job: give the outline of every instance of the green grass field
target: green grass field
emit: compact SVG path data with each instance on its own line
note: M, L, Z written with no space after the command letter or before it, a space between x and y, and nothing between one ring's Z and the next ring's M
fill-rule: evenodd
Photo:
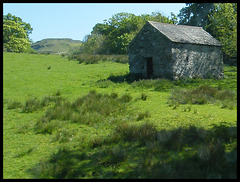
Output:
M76 61L70 61L66 58L56 55L20 54L3 52L3 178L126 178L237 178L237 138L236 134L237 118L236 92L237 88L237 68L232 66L224 66L225 79L221 80L207 79L172 81L162 79L130 81L128 74L129 70L128 64L107 61L94 64L80 64Z

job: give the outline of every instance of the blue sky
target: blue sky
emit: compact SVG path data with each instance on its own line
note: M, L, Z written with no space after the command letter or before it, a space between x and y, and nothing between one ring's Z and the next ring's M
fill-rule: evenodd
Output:
M185 7L185 3L3 3L3 14L11 13L11 14L21 18L25 23L30 23L33 30L32 34L30 34L30 38L35 42L47 38L70 38L76 40L82 40L86 35L91 33L93 27L98 23L103 23L103 20L111 18L114 14L122 12L132 13L136 15L146 14L150 14L153 12L159 12L163 15L169 17L172 11L176 16L182 8Z

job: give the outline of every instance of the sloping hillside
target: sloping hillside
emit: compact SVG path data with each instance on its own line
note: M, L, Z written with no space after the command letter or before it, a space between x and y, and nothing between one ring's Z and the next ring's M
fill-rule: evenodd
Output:
M55 54L66 53L70 51L71 49L72 48L81 44L82 42L79 40L74 40L67 38L58 39L52 38L48 38L50 39L44 39L40 41L33 43L31 47L39 53L51 53Z

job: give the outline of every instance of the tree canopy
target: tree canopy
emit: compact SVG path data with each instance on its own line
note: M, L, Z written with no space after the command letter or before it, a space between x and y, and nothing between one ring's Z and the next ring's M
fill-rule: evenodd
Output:
M178 13L179 20L180 18L179 23L181 25L188 25L205 27L208 22L208 15L213 8L213 3L186 3L186 5L187 7L181 9L179 15Z
M8 13L8 14L3 16L3 48L5 51L14 52L24 52L30 49L30 43L29 34L32 33L32 29L29 23L27 23L23 22L21 18L15 16Z
M205 28L216 38L224 45L223 50L225 54L229 57L236 57L237 55L237 3L215 3L213 9L209 15L208 16L209 22L206 26Z
M186 3L186 7L182 8L177 16L172 13L170 17L166 17L162 15L158 12L152 12L152 14L144 14L137 16L131 13L117 13L107 20L104 20L103 23L97 23L93 28L91 34L86 36L82 45L78 51L78 53L103 54L127 54L127 47L131 41L142 27L148 20L160 22L165 23L185 25L200 26L202 27L214 37L220 41L223 45L223 52L226 57L236 57L237 53L237 3ZM177 21L177 17L179 18L179 22Z
M139 16L133 15L135 14L122 12L113 15L112 17L102 23L97 23L93 28L91 34L86 36L84 42L80 48L79 53L106 54L127 54L127 47L128 45L142 27L148 20L161 22L164 23L177 23L176 14L175 16L172 12L171 17L167 17L163 16L158 12L154 12L150 15L148 14L144 14Z
M202 27L214 37L220 41L223 45L223 52L226 57L237 57L237 3L186 3L186 7L181 9L178 15L179 19L179 24L185 25L200 26Z

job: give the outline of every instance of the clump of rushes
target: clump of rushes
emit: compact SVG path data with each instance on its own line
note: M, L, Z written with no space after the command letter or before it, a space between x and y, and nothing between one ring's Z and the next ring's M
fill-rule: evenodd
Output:
M21 112L26 113L30 113L38 110L46 106L51 103L56 103L61 101L65 99L61 97L61 95L60 91L58 91L54 94L49 96L44 96L42 99L38 99L34 97L32 98L28 98L23 105L21 102L16 101L12 101L8 102L7 107L8 109L12 109L21 108Z
M21 102L15 101L9 101L7 105L7 109L15 109L21 107Z
M112 117L120 115L126 111L126 106L124 105L132 99L131 95L125 94L119 99L118 94L114 93L108 94L100 94L95 92L97 91L93 90L86 95L82 97L78 98L72 102L70 102L67 100L62 100L58 102L52 107L48 108L44 116L42 116L38 123L36 127L38 132L42 125L45 129L43 130L48 132L46 133L52 133L53 128L51 122L53 120L58 120L63 121L68 120L75 123L88 124L86 125L92 126L93 124L105 122L106 118L110 116ZM50 129L46 129L48 125Z
M228 106L225 104L229 104L229 108L233 108L234 103L236 103L236 94L234 91L228 90L223 90L213 87L205 85L203 85L193 89L176 89L171 92L171 96L168 100L168 104L171 106L176 106L180 104L202 104L215 103L219 103L217 102L223 103L222 106L224 105L224 109Z

